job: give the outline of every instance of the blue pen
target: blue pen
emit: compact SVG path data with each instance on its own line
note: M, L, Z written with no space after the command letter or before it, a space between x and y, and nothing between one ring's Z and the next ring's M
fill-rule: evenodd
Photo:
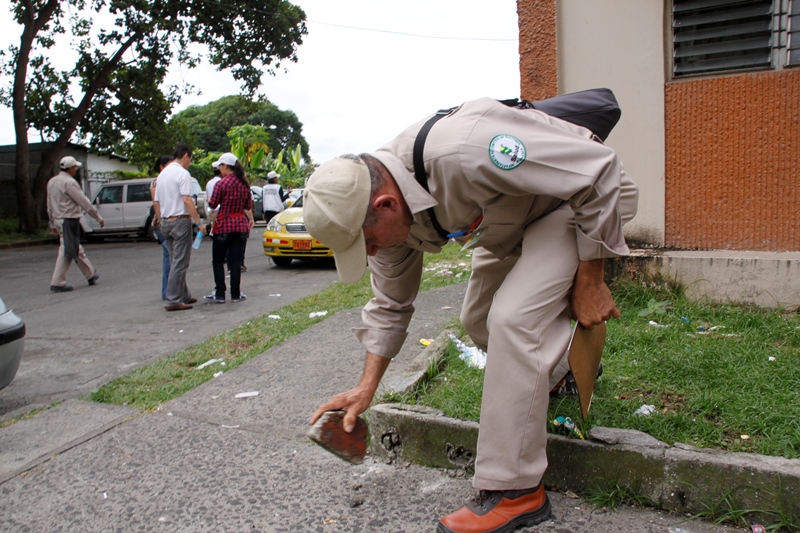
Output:
M479 226L483 219L482 215L476 222L472 224L472 225L468 230L457 232L451 233L446 236L449 238L454 238L469 235Z

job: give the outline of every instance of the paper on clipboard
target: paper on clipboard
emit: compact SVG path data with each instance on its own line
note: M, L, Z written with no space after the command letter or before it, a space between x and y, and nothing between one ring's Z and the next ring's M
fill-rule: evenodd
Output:
M568 349L568 360L577 388L580 403L582 418L586 419L590 408L603 349L606 336L606 323L598 324L591 329L587 329L576 322Z

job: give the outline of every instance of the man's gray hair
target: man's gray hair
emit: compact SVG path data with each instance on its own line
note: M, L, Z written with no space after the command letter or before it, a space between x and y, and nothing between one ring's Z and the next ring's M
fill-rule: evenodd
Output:
M378 219L374 209L372 200L376 194L382 187L384 182L381 170L383 166L375 157L365 153L357 155L351 154L340 155L341 158L348 159L364 163L367 167L370 175L371 188L370 199L363 227L369 227L377 224Z

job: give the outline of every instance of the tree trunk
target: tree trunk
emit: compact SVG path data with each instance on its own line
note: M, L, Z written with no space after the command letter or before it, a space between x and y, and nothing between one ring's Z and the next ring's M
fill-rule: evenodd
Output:
M12 106L14 126L16 138L16 163L15 172L17 203L21 229L28 234L33 234L38 230L44 193L40 195L38 201L31 188L30 173L30 159L25 104L25 95L27 71L32 45L37 33L50 19L58 6L58 0L50 0L37 14L32 3L26 2L25 8L19 20L23 27L14 73L14 82L12 92ZM46 191L46 180L43 189Z

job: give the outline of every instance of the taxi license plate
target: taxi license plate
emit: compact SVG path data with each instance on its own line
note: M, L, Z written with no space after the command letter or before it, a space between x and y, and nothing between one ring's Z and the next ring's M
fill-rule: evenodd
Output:
M293 241L293 249L296 250L311 250L312 248L312 242L309 240L297 240Z

